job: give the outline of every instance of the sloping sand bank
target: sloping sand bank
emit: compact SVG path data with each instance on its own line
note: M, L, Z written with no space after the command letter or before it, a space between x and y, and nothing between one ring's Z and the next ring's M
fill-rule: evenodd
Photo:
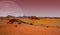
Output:
M54 28L48 28L39 26L35 26L24 24L17 25L17 28L16 25L12 24L7 24L9 25L0 25L0 35L60 35L60 29Z

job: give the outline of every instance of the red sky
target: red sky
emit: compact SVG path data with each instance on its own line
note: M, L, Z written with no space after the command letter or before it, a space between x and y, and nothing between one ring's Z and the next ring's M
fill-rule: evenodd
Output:
M0 15L6 16L6 15L9 15L10 14L10 15L16 15L16 16L19 16L20 15L20 16L26 15L26 16L41 16L41 17L60 17L60 1L59 0L12 0L11 2L10 0L6 1L6 0L0 1ZM4 4L3 1L5 2ZM6 2L8 2L7 4ZM9 2L10 1L10 2ZM2 7L3 6L3 7ZM5 7L4 6L5 6Z

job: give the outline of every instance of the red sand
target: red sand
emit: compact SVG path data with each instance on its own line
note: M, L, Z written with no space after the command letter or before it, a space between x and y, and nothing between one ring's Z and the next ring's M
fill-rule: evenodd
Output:
M54 28L49 28L38 26L33 26L25 24L22 24L18 25L18 27L15 27L15 25L0 25L0 35L60 35L60 29ZM2 28L2 26L3 26L3 27Z

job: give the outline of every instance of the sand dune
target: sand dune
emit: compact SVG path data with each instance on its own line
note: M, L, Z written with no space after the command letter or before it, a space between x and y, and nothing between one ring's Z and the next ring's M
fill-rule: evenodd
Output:
M3 35L60 35L60 29L52 28L48 28L39 26L35 26L24 24L17 25L17 28L16 26L15 28L16 24L10 24L6 25L0 25L0 34Z
M60 27L59 28L56 28L56 26L51 26L49 22L49 25L48 25L49 27L47 27L45 25L39 25L39 24L37 24L37 22L36 22L37 25L29 25L29 24L24 24L23 22L22 24L17 24L17 22L15 22L15 24L7 24L8 20L6 20L6 19L0 22L0 35L60 35ZM33 23L33 24L35 24ZM28 20L27 20L28 21ZM43 22L43 21L42 22ZM45 23L44 23L45 24ZM39 25L39 26L38 26ZM49 26L50 25L50 26Z

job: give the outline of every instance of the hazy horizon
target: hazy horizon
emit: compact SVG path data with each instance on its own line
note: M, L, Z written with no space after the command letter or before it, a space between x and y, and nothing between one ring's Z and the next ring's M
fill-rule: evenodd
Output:
M8 0L2 0L4 1L0 1L0 16L7 16L8 15L17 16L15 17L20 16L32 16L45 17L60 17L60 7L59 2L60 4L59 0L34 0L36 1L32 0L10 0L12 1Z

